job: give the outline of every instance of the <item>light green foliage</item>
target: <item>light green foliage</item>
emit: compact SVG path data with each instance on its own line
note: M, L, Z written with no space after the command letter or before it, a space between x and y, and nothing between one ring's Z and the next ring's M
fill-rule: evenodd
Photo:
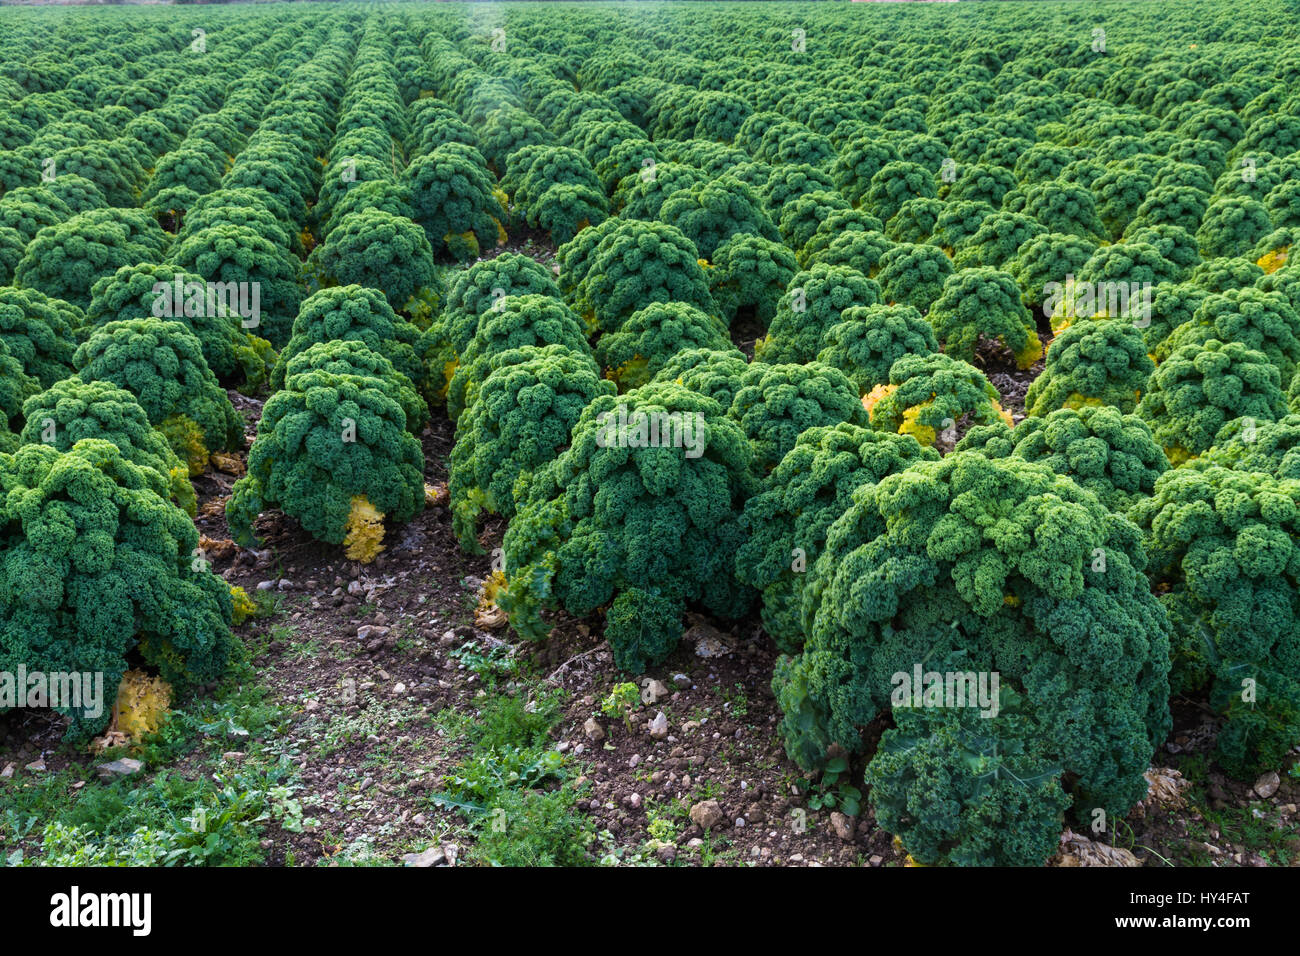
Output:
M909 355L899 359L890 369L889 382L881 397L869 406L870 420L873 427L886 432L912 434L924 445L931 446L942 433L954 432L960 423L987 424L1005 420L1005 414L998 404L999 395L983 373L968 363L941 353L925 355Z

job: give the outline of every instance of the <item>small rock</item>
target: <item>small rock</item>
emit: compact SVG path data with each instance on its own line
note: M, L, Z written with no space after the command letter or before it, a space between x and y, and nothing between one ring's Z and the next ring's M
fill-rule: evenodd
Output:
M1255 783L1253 788L1260 797L1266 799L1271 797L1276 793L1280 786L1280 779L1279 774L1275 771L1270 771L1260 776Z
M357 638L362 641L366 641L375 638L381 638L388 634L390 628L380 625L364 625L357 629Z
M661 740L667 737L669 729L669 724L665 714L660 710L649 725L649 733L652 738L657 740Z
M354 579L347 584L347 593L350 595L357 596L364 593L364 589L359 580Z
M629 794L626 802L631 809L636 810L641 808L643 801L641 794L634 792Z
M702 828L708 830L720 823L723 818L723 813L717 800L711 799L694 804L689 811L689 816L691 820Z
M42 772L46 770L46 766L43 757L39 757L34 761L26 765L26 770L33 772Z
M139 772L143 769L143 763L136 759L123 757L118 760L98 765L96 769L98 774L103 780L107 781L132 775Z
M230 751L222 754L222 758L223 762L232 763L240 763L245 757L245 753L237 751Z
M838 811L831 812L831 822L832 828L838 837L846 842L853 840L856 822L854 818L846 815Z
M689 629L683 636L683 640L694 643L696 656L703 658L713 658L723 656L730 653L730 648L727 644L721 631L706 624L697 624Z
M304 706L305 713L313 713L320 710L321 706L319 701L313 699L307 701Z
M883 861L883 857L878 854L874 854L869 859L869 864L873 867L879 867Z
M742 828L746 826L746 821L744 817L737 817L735 821L735 826L738 828Z
M689 676L683 673L672 674L670 681L679 689L688 689L693 687L693 682Z
M265 580L258 583L256 586L256 591L269 591L275 588L275 582L270 580Z
M597 743L605 738L605 732L602 726L596 721L594 717L590 717L583 725L583 730L587 738Z
M447 861L447 865L454 866L458 857L459 849L457 844L446 844L443 849Z
M393 695L398 696L405 694L407 690L406 684L402 682L397 682L393 688Z
M634 768L640 764L641 758L640 754L634 754L628 761L628 768Z
M440 847L431 847L418 854L412 853L404 854L402 858L406 866L413 867L431 867L441 865L446 859L446 852Z
M0 770L0 779L8 779L12 777L16 768L14 763L11 762L6 764L2 770Z
M278 589L281 591L287 591L292 590L295 586L294 582L289 579L281 579L278 583Z
M677 849L675 845L669 844L660 847L655 851L655 855L660 862L667 864L673 863L676 859Z

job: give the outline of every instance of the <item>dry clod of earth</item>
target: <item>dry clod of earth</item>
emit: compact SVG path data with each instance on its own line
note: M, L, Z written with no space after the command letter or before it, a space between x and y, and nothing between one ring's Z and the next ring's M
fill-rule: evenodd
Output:
M689 812L690 819L704 830L709 830L718 825L723 820L723 812L716 798L694 803Z

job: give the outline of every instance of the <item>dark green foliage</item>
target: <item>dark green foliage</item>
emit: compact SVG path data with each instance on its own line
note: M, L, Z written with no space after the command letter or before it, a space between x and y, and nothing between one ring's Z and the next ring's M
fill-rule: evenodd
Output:
M860 393L865 394L875 386L889 382L889 371L895 361L907 355L921 355L938 352L939 346L932 326L911 306L850 306L842 312L840 321L827 330L822 339L822 348L816 358L818 362L840 369L854 382Z
M224 671L231 649L230 625L232 609L229 587L197 558L199 535L189 517L157 491L163 480L154 470L131 463L114 444L87 438L63 453L45 444L25 445L13 456L0 456L0 654L2 669L13 673L21 666L47 672L103 672L105 689L114 688L127 668L126 655L137 648L165 679L179 685L214 680ZM106 726L112 711L105 707L100 714L72 713L71 735L84 738Z
M1281 418L1285 411L1280 374L1264 353L1253 350L1242 344L1211 339L1202 343L1183 346L1172 353L1151 375L1147 392L1142 396L1137 412L1148 423L1173 464L1178 465L1211 447L1215 436L1226 422L1246 415L1263 422Z
M604 334L597 343L595 353L597 362L622 390L639 387L649 382L679 352L691 349L725 350L731 346L726 327L721 320L685 303L669 302L652 304L634 313L619 326L618 330Z
M926 447L943 437L950 445L959 423L987 424L1010 420L998 403L999 395L983 373L970 364L941 353L925 355L909 355L899 359L890 369L889 384L868 397L866 406L872 426L885 432L911 434Z
M904 243L892 246L879 255L876 270L872 275L880 283L885 303L909 305L921 311L928 311L932 303L941 295L945 281L955 272L952 260L936 246Z
M1028 416L1011 429L1003 423L972 428L957 445L956 451L977 449L990 458L1010 457L1047 464L1055 472L1073 479L1081 488L1093 492L1110 510L1123 514L1131 504L1150 495L1157 479L1170 467L1163 451L1155 441L1149 426L1134 414L1123 414L1107 405L1057 409L1044 416Z
M1029 415L1045 415L1059 408L1080 408L1085 406L1108 405L1127 413L1133 412L1155 366L1147 352L1142 331L1131 320L1118 318L1077 319L1048 345L1044 370L1031 384L1025 398L1025 407Z
M977 267L955 273L945 281L941 295L930 307L928 318L946 354L973 362L980 338L999 342L1013 352L1019 367L1027 368L1041 356L1042 348L1031 315L1021 300L1021 292L1011 274L993 268Z
M718 247L736 235L747 234L773 241L782 238L763 208L761 199L750 186L732 177L724 176L717 179L699 182L673 193L663 204L659 212L660 220L681 230L696 246L700 257L711 261Z
M866 424L866 416L853 382L839 369L816 362L805 364L766 364L756 361L742 375L728 413L743 429L753 448L753 467L759 476L765 475L777 466L795 444L798 436L810 428L842 423Z
M1225 342L1234 342L1264 353L1280 372L1282 382L1290 382L1300 361L1300 317L1285 296L1277 292L1262 292L1250 286L1207 296L1197 308L1191 320L1181 325L1156 347L1154 354L1157 360L1163 361L1184 345L1197 344L1213 339Z
M42 229L28 245L14 272L15 283L67 301L83 309L89 306L93 282L121 267L161 259L166 243L166 236L153 220L139 210L119 209L97 209L76 215L59 224Z
M599 395L613 395L615 384L600 377L599 369L589 355L556 344L540 348L531 346L499 353L490 362L490 372L478 390L477 399L460 418L450 461L449 489L454 528L463 549L475 553L482 552L475 535L478 516L486 511L512 520L518 509L514 491L520 478L550 463L568 446L571 430L587 405Z
M507 586L498 598L516 633L538 641L551 629L542 616L543 609L562 607L571 614L587 616L606 604L605 633L618 667L634 673L670 654L680 637L686 603L698 601L714 613L733 616L743 613L751 597L736 584L729 568L742 537L739 514L752 489L749 442L716 402L670 383L658 383L618 396L596 396L573 429L571 447L532 479L529 497L507 529L504 545ZM679 422L691 421L691 435L673 428L682 444L675 446L661 430L659 445L649 445L649 416L677 413ZM627 416L628 429L620 436L619 409Z
M714 307L696 247L679 229L659 222L634 221L619 224L604 236L592 251L588 271L576 282L575 297L576 309L590 325L606 331L615 330L631 314L653 302L682 302L712 314Z
M206 363L221 381L231 381L242 375L247 383L256 384L266 380L265 356L268 346L242 327L242 317L237 314L221 315L223 301L214 300L215 309L209 309L206 285L201 277L167 264L142 263L123 267L95 282L86 314L87 325L97 327L111 322L153 317L184 323L201 342ZM177 279L180 283L181 295L176 295Z
M903 469L916 460L937 459L937 452L923 448L910 436L889 435L850 423L807 428L766 480L764 491L747 501L741 524L749 535L735 558L739 580L761 592L763 625L782 652L796 653L802 645L801 600L808 573L821 551L829 525L848 508L855 490Z
M38 292L11 288L0 288L0 341L4 342L10 354L20 362L25 373L39 381L42 387L47 387L72 374L72 359L76 346L76 336L64 313L50 300Z
M1175 629L1172 686L1182 693L1211 685L1211 703L1227 717L1215 750L1218 761L1232 775L1247 780L1266 769L1278 766L1300 735L1300 683L1296 679L1300 648L1297 532L1300 528L1300 484L1265 474L1199 464L1167 472L1156 485L1153 496L1136 503L1131 515L1143 530L1151 562L1151 575Z
M268 507L278 506L318 539L336 545L345 542L354 498L362 497L390 522L406 522L424 507L423 456L419 441L409 433L403 404L391 396L372 376L312 370L288 377L285 387L265 402L255 441L249 453L247 474L236 482L225 512L233 537L247 547L255 544L254 519Z
M882 296L880 286L873 280L851 268L817 263L791 279L777 306L776 314L768 330L767 336L755 345L755 360L768 363L801 363L813 361L823 346L823 339L828 330L839 321L844 310L854 306L870 306L880 303Z
M692 392L706 396L716 401L725 409L730 408L736 392L740 387L745 373L751 366L743 352L733 348L723 350L691 349L680 351L670 358L654 378L654 382L669 382L684 386Z
M84 382L72 376L27 399L23 409L26 422L20 437L22 444L47 444L64 453L83 439L102 439L115 445L127 461L144 469L152 469L160 478L156 490L192 515L196 508L196 499L186 467L159 432L152 427L144 410L132 394L108 382Z
M445 254L459 260L472 259L497 244L506 212L494 191L493 183L481 155L474 148L449 142L415 158L403 173L403 182L410 188L413 199L413 219L424 228L435 254Z
M897 835L913 860L923 865L996 866L1041 866L1057 850L1064 812L1072 802L1062 787L1064 772L1049 745L1050 730L1023 709L1021 696L1009 689L1002 691L997 716L990 717L973 707L929 708L918 706L894 707L895 726L885 732L865 775L877 821L887 830ZM954 671L966 665L959 659Z
M382 291L357 285L323 289L304 299L294 322L292 335L282 351L271 375L271 387L276 390L284 387L287 365L293 358L315 344L334 341L357 341L383 356L416 387L421 386L424 378L424 366L417 354L416 347L420 337L416 326L396 315Z
M529 257L510 252L504 252L492 259L480 262L457 274L450 285L444 311L434 319L425 338L425 359L429 366L429 378L437 383L441 378L440 389L445 389L450 382L457 360L473 339L481 316L505 297L533 294L559 298L559 290L553 277L546 268Z
M820 767L832 742L852 753L863 749L862 729L890 704L900 706L898 674L910 679L915 669L1000 674L1000 685L1024 697L1008 710L1034 716L1031 752L1063 772L1077 818L1088 821L1097 806L1122 817L1148 790L1142 774L1168 726L1168 624L1142 573L1146 563L1134 526L1106 511L1094 496L1042 465L986 459L973 451L920 462L861 491L828 532L826 544L804 588L806 642L801 656L783 659L772 684L785 715L782 726L790 756L805 767ZM909 775L924 771L923 754L901 756L901 787L886 785L886 803L897 822L918 826L906 810ZM988 827L974 825L966 815L966 852L987 852ZM1019 828L993 841L1019 854L1028 852ZM979 821L973 783L951 783ZM911 749L898 736L892 737L885 753ZM967 748L973 754L990 752L983 745ZM1049 844L1041 831L1031 845Z
M259 324L249 330L265 338L278 348L288 342L294 317L304 296L299 264L286 248L251 226L235 225L213 225L199 230L180 240L170 256L170 261L179 269L193 273L211 283L235 283L251 290L257 284L260 310ZM139 257L132 262L148 261L148 257Z
M705 271L710 291L720 313L731 324L743 312L752 312L754 319L766 328L776 313L778 300L798 270L795 255L782 243L746 233L739 233L717 246Z
M493 358L500 353L528 346L561 345L580 354L590 354L578 317L560 301L539 295L507 296L482 316L473 338L462 354L450 383L447 397L448 413L454 422L474 402L477 390L489 373Z
M130 392L144 409L151 424L156 427L179 415L198 426L201 448L172 445L181 459L189 462L192 474L209 452L244 448L244 425L203 358L201 343L184 324L149 318L109 323L97 329L77 350L72 361L82 382L108 381Z
M410 300L434 281L435 268L432 248L423 229L409 219L376 209L348 214L340 219L322 244L312 252L312 262L329 284L366 286L382 291L394 309L406 310Z

